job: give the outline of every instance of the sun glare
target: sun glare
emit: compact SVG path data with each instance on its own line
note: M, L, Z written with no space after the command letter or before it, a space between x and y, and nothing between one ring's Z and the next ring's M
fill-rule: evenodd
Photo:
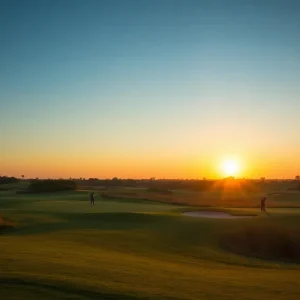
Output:
M240 167L238 162L234 160L225 160L224 162L223 160L222 166L221 166L223 174L226 176L234 176L238 175L239 171L240 171Z

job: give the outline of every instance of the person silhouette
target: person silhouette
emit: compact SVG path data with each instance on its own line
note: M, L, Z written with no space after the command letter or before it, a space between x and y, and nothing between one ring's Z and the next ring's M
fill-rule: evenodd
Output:
M94 193L93 191L90 195L90 201L91 205L94 205L95 204L95 200Z
M266 202L267 198L265 195L261 200L261 211L265 211L264 212L266 211Z

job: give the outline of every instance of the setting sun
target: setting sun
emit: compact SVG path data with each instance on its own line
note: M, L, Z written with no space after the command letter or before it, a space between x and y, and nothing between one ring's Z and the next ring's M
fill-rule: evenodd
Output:
M239 173L240 169L240 165L239 164L236 160L225 160L224 162L223 160L222 166L221 166L223 174L226 176L235 176Z

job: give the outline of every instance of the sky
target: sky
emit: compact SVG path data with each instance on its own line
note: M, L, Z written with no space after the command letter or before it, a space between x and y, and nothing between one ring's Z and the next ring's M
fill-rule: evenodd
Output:
M300 117L300 1L284 0L201 1L197 0L138 0L134 1L52 0L26 1L0 0L0 175L48 178L62 177L135 178L218 178L223 176L220 167L225 159L235 159L240 165L240 177L294 178L300 171Z

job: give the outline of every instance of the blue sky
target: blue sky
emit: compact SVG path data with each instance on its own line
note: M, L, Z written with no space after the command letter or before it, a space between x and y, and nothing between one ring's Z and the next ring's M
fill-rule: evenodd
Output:
M116 1L1 1L0 6L0 122L2 172L17 175L25 168L31 176L93 176L152 177L190 177L215 176L212 165L220 156L235 155L244 160L254 176L292 176L296 170L295 160L300 142L296 133L299 129L300 93L300 1L294 1ZM270 167L259 167L267 158ZM51 166L39 166L48 161L52 161ZM165 162L162 172L161 161Z

